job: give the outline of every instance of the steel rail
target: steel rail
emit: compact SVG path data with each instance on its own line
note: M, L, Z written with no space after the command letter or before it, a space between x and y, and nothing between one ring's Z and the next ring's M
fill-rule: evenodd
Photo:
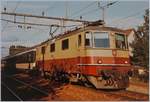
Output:
M48 95L50 94L46 92L37 88L32 86L32 85L29 84L19 80L15 78L9 77L7 75L7 77L20 83L30 87L31 88L40 92L46 95Z
M13 90L12 92L12 88L11 90L2 80L1 83L4 87L8 89L8 91L10 91L14 97L15 96L19 101L23 102L23 101Z

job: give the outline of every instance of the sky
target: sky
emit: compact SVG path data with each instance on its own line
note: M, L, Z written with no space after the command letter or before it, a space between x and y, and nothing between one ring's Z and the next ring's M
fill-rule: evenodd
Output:
M65 17L75 19L80 19L81 15L83 20L95 21L101 19L102 19L102 11L103 10L98 7L98 1L79 1L81 0L60 1L36 0L18 0L20 1L14 0L2 0L1 3L1 10L2 12L5 6L7 12L23 13L37 15L42 15L43 10L45 15L45 16L60 17ZM145 9L149 8L149 4L148 0L119 0L114 4L105 9L105 18L106 26L108 26L115 27L123 29L133 28L137 29L137 27L143 23L143 17ZM1 53L2 57L8 55L8 50L9 46L13 45L17 45L32 46L37 44L50 38L49 33L49 27L33 26L31 26L31 29L26 29L28 25L20 25L24 27L22 29L18 28L18 24L9 23L4 21L0 21L1 23ZM25 22L41 23L46 24L60 24L60 21L53 20L49 20L30 18L25 18ZM14 16L2 15L1 16L2 19L14 20ZM100 6L104 6L109 3L115 1L110 1L106 0L105 2L101 0L100 2ZM73 24L79 25L79 23L69 22L65 22L66 25L75 25ZM19 21L24 21L24 17L17 17L16 20ZM61 32L60 28L56 33L55 35L61 33ZM70 29L72 28L68 28L66 29Z

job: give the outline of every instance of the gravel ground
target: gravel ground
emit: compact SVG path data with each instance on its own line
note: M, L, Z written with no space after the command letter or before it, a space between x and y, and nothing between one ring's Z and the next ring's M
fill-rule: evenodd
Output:
M88 88L84 86L78 85L68 84L64 84L56 82L52 82L49 80L44 79L40 77L32 77L27 74L21 73L22 74L17 74L12 76L12 78L15 78L27 83L28 83L33 86L50 94L46 95L41 95L43 96L37 95L37 97L35 92L34 95L31 92L33 91L27 91L28 88L27 87L23 85L18 87L11 85L11 88L13 88L17 90L17 92L25 93L24 92L25 90L26 94L26 95L24 100L35 101L39 101L39 100L43 101L47 100L45 101L148 101L149 99L148 95L131 92L129 92L125 90L108 91L104 90L97 90L93 88ZM139 89L139 87L137 84L137 89ZM33 95L31 98L30 94ZM11 83L13 83L12 80ZM133 88L131 87L130 87L131 89ZM134 88L136 88L135 86ZM28 96L30 97L27 97Z
M60 100L67 101L147 101L148 99L148 95L145 95L132 92L128 92L124 90L118 91L119 92L115 91L111 91L97 90L90 88L90 89L86 87L75 85L70 85L72 84L68 85L68 84L64 86L59 89L59 87L56 92L56 93L53 97L49 96L44 98L45 100L49 100L49 99L57 101L62 101Z

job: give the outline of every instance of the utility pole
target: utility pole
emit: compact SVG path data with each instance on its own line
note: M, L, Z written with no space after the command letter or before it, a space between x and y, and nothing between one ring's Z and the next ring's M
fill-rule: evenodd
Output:
M114 1L114 2L109 3L103 6L100 6L100 2L98 2L98 6L101 10L102 8L102 20L105 21L106 15L106 8L110 8L108 7L116 3L118 1Z
M65 19L69 18L68 17L68 1L66 1L65 4ZM67 21L63 21L63 26L65 26L67 23ZM66 27L64 27L64 32L65 30L66 32Z
M24 31L26 27L25 22L25 15L24 18Z
M31 68L31 56L32 58L31 53L29 53L28 58L28 62L29 66L28 67L30 71Z

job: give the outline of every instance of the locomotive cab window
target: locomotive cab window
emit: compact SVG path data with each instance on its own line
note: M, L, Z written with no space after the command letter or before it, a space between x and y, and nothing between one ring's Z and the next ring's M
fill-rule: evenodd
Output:
M54 43L50 45L50 52L54 52L55 50L55 43Z
M69 47L69 39L64 39L66 40L62 40L62 50L68 49Z
M85 46L90 47L92 47L92 36L91 32L86 32L85 39Z
M94 42L94 47L98 47L107 48L109 47L109 36L107 32L94 32L93 35L94 40L93 38Z
M116 48L122 49L126 49L127 47L126 40L125 39L125 35L116 33L115 36L116 44Z

